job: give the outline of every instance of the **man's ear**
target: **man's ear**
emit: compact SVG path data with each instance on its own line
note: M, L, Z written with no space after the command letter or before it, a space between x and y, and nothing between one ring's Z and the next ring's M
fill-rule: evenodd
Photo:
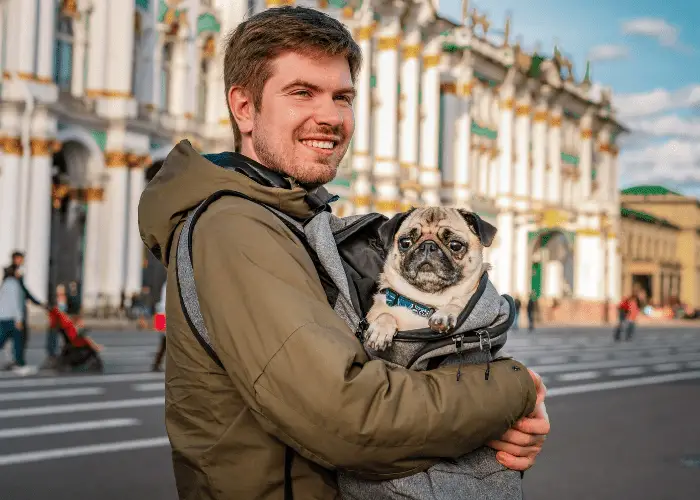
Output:
M232 86L228 91L227 95L229 108L242 134L250 133L252 131L254 119L254 105L252 100L246 91L241 86Z
M388 253L392 247L394 238L403 222L416 208L412 208L405 212L401 212L395 215L383 223L378 230L378 232L383 249Z
M458 209L458 211L463 218L478 237L484 247L490 247L494 239L497 232L497 228L487 222L482 220L477 214L463 209Z

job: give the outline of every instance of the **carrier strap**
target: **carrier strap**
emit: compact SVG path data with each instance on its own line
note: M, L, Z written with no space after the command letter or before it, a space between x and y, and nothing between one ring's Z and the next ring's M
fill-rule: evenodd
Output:
M243 194L235 191L223 190L215 193L205 200L188 214L178 240L176 252L176 276L181 308L188 324L195 337L214 362L223 370L225 369L212 344L210 336L202 315L195 282L192 258L192 242L195 223L208 207L223 196L235 196L249 200L268 209L280 218L290 230L306 245L303 227L300 223L290 217ZM293 500L293 496L291 472L294 452L291 447L285 445L284 470L284 500Z

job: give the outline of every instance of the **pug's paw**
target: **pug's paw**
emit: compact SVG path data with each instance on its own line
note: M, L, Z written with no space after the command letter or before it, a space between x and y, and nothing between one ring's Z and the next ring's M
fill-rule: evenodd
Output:
M455 328L458 316L461 311L457 306L448 305L436 311L429 319L429 325L432 330L438 332L443 333Z
M395 319L390 314L381 314L378 318L369 325L365 335L366 342L365 343L368 348L378 351L382 351L391 345L392 341L397 329L397 324Z

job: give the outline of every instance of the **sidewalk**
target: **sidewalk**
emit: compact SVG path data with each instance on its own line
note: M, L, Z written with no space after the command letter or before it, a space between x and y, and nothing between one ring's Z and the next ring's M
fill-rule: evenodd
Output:
M83 319L86 328L93 331L135 331L139 329L137 321L127 319L113 318L106 319L87 317ZM48 329L48 318L46 313L42 311L33 311L29 313L29 329L35 331L44 331Z

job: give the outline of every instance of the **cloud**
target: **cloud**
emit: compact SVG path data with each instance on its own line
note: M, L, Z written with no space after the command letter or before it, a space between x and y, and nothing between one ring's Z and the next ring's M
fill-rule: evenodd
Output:
M632 132L654 137L672 137L693 140L700 140L700 118L683 118L675 114L668 115L653 119L645 119L629 121L626 124Z
M669 111L694 107L700 107L700 84L685 87L674 91L658 88L646 93L622 94L613 97L613 104L622 119L649 116Z
M626 35L634 35L650 37L658 40L659 44L665 47L674 48L679 50L690 51L690 47L685 46L679 42L679 30L661 18L644 17L646 18L638 18L627 21L622 24L622 32Z
M608 61L622 59L628 56L629 52L628 48L620 45L601 45L593 47L589 52L588 57L589 61Z
M661 144L648 146L644 148L628 151L622 149L620 157L620 184L629 185L647 183L652 183L677 186L682 185L700 184L700 168L698 168L698 160L700 156L700 143L692 141L686 141L678 139L674 139Z

